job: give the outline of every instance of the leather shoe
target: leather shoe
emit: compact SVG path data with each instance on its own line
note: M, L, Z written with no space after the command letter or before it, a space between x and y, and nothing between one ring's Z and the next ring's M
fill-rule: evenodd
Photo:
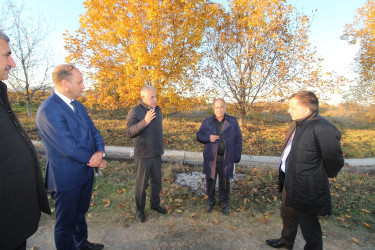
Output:
M140 222L144 223L146 221L146 217L143 211L137 211L136 213L136 217Z
M293 249L293 246L289 246L284 243L281 239L269 239L265 241L267 242L266 243L270 246L274 248L280 248Z
M151 209L157 211L159 213L163 214L167 214L167 209L163 207L159 206L155 207L150 207Z
M214 205L212 204L213 205L208 204L206 207L206 211L207 213L211 213L211 212L213 209Z
M222 207L222 213L225 215L229 215L229 206L226 206Z
M84 250L100 250L104 248L104 245L99 243L92 243L88 242L88 245L82 248L79 249Z

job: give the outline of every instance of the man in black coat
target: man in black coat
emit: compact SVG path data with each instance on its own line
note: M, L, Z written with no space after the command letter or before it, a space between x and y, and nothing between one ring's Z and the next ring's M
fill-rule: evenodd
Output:
M161 157L164 153L163 144L162 112L159 106L157 106L157 97L155 88L149 85L145 85L141 90L141 102L130 110L127 117L127 132L129 137L133 139L134 145L134 156L136 168L136 180L135 197L137 213L136 211L136 218L143 223L146 219L144 212L146 200L146 189L148 185L148 179L151 178L150 203L150 208L165 215L168 211L163 207L160 206L160 198L159 194L161 190Z
M344 165L344 161L340 143L341 135L337 128L318 114L319 101L313 92L303 91L291 96L289 100L289 112L294 122L288 130L284 143L283 152L281 156L279 170L279 190L282 191L282 202L280 210L283 221L283 227L280 239L270 239L265 242L275 248L285 247L292 250L299 224L306 243L304 249L323 249L322 233L318 217L318 215L331 215L331 198L329 184L329 178L335 177Z
M49 214L51 213L37 155L31 141L22 127L10 106L7 93L7 86L2 81L8 79L8 75L11 68L16 66L12 57L9 45L9 38L0 30L0 119L1 123L0 130L0 232L0 249L4 250L17 249L26 249L26 240L37 231L39 220L42 212Z

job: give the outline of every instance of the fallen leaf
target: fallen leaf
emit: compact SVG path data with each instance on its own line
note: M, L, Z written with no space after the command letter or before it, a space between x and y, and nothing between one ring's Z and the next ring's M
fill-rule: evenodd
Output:
M277 196L273 196L273 200L276 202L278 199L278 197Z
M95 186L94 190L96 190L103 184L97 184L99 185Z
M108 207L110 204L110 200L108 199L102 199L103 202L107 204L105 205L104 206L104 207Z
M34 246L32 246L31 250L36 250L36 247Z
M208 195L205 195L203 198L203 200L207 200L208 199Z
M237 230L239 228L236 226L231 226L229 227L233 230Z
M259 199L255 199L255 200L259 205L261 203Z
M367 228L374 229L372 226L364 222L364 224Z
M126 188L122 188L122 191L125 192L126 192Z
M214 223L217 224L219 224L219 221L216 219L214 219Z
M358 209L361 211L367 213L371 213L371 212L365 209Z
M119 194L123 193L123 191L121 190L117 190L115 191Z
M264 216L266 219L270 217L270 215L267 211L266 213L265 211Z
M354 237L352 239L355 243L360 244L358 240Z
M249 202L249 199L247 198L244 199L244 203L246 206L247 202Z
M260 220L259 218L259 223L264 224L268 223L268 220L265 218L261 218Z
M175 224L171 222L167 222L167 225L170 227L174 225Z
M121 203L120 203L117 205L121 208L124 208L126 206L124 205Z
M180 203L184 202L183 201L182 199L176 199L173 201Z
M184 212L180 209L175 209L177 210L173 210L178 213L180 213Z
M197 217L197 215L196 217L197 213L193 213L189 216L192 218Z
M349 215L344 215L345 217L350 218L352 217Z
M340 217L337 217L337 219L343 222L345 221L345 219Z
M342 187L342 191L345 191L343 192L347 191L346 187Z

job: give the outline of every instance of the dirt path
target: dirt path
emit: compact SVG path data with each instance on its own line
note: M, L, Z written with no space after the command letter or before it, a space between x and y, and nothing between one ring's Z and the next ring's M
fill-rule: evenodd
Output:
M233 212L228 216L224 216L216 209L210 214L203 214L192 216L188 214L176 214L160 215L153 211L146 211L147 219L146 223L139 223L132 217L125 222L120 220L103 222L101 218L93 219L88 217L89 231L89 240L93 242L100 242L105 244L105 249L109 250L132 249L272 249L265 244L266 239L280 236L281 220L278 214L273 215L267 220L244 214L240 214ZM373 232L357 235L345 229L329 225L327 221L321 221L324 235L324 249L338 250L347 249L375 249L375 238ZM53 234L54 221L53 217L43 215L39 229L27 242L27 249L44 250L50 250L55 249L54 245ZM304 241L299 231L294 249L303 249ZM354 242L353 237L359 242Z

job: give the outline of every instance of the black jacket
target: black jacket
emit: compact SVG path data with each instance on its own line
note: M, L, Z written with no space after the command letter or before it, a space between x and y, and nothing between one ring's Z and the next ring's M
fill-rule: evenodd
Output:
M316 112L305 119L293 123L288 132L284 142L284 148L295 127L295 135L292 143L291 150L286 161L286 174L279 169L279 189L281 192L285 180L286 195L286 205L308 213L320 215L327 215L331 214L331 198L328 177L335 177L343 166L344 162L340 141L341 135L337 128L325 119Z
M158 105L155 109L156 117L147 125L144 119L148 110L148 109L142 102L130 110L127 117L127 133L129 137L133 139L134 145L134 158L149 158L164 155L163 144L162 112Z
M0 81L0 119L1 123L0 130L0 248L13 248L19 245L36 232L41 214L41 211L50 214L50 210L37 155L31 141L22 127L11 108L8 98L6 85Z

